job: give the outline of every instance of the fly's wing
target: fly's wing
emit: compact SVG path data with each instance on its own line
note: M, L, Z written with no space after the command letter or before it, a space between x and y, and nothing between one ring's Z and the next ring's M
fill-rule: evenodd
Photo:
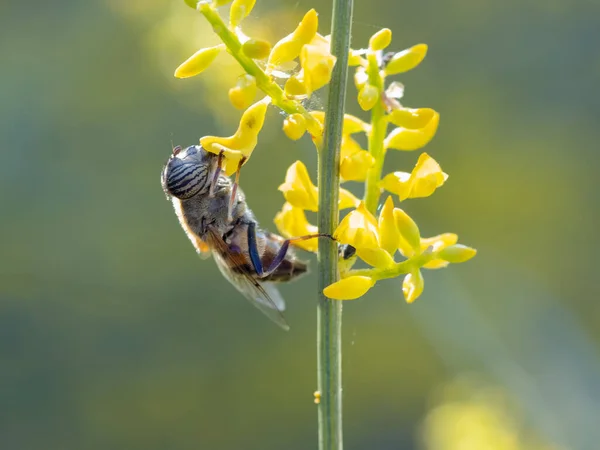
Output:
M246 262L242 255L231 252L228 245L223 240L216 230L209 228L208 233L208 238L213 251L213 255L219 269L225 278L257 308L278 325L285 330L289 330L289 326L286 321L282 313L285 308L285 303L276 287L269 283L265 283L258 280L250 274L246 268ZM234 266L239 273L232 270Z

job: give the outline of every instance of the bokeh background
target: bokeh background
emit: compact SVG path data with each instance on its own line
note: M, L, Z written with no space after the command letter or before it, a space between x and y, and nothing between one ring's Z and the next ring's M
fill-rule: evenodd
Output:
M52 2L0 2L0 411L0 446L6 450L61 449L304 449L316 447L316 412L312 397L316 383L314 274L284 288L291 331L284 333L249 305L223 280L212 261L202 261L195 255L159 185L159 173L174 144L190 145L206 134L228 135L241 116L227 101L226 90L241 71L223 54L204 75L187 81L172 78L173 69L196 49L216 42L202 18L178 0L60 0ZM356 49L365 46L370 35L385 26L393 29L395 50L421 42L429 43L429 55L420 67L399 79L406 85L405 105L433 107L442 113L440 129L427 150L451 177L431 198L405 203L427 236L451 230L480 251L472 262L426 273L426 292L413 306L404 304L399 279L381 283L363 299L344 305L344 416L346 449L497 450L597 449L600 441L600 286L597 273L600 202L598 195L600 81L600 3L596 0L458 0L438 1L356 0L353 42ZM277 189L292 161L302 159L315 174L316 157L308 139L292 144L281 133L281 116L272 109L251 162L244 168L242 184L258 218L268 228L284 200ZM273 41L291 31L308 8L318 7L323 35L329 32L331 2L258 0L247 30ZM389 169L411 169L418 154L394 152L388 159ZM362 117L351 89L348 109Z

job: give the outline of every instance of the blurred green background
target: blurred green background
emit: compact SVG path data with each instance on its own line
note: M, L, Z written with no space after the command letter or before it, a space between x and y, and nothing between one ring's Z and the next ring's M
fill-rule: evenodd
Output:
M229 135L241 115L227 101L226 91L240 71L223 55L204 75L186 81L172 78L173 69L196 49L216 42L203 20L180 0L60 0L52 2L0 2L0 214L0 446L4 449L316 449L316 412L312 397L316 383L314 274L282 289L288 303L289 334L281 331L248 304L221 276L212 261L200 261L181 229L159 185L159 173L174 144L190 145L206 134ZM416 218L426 236L452 230L480 252L472 262L425 273L425 294L410 307L403 302L399 279L381 283L364 298L344 305L344 416L346 449L597 449L600 438L600 313L597 265L600 204L597 186L600 96L600 3L596 0L416 1L356 0L353 46L360 49L383 26L394 30L393 48L399 50L423 41L429 45L429 55L420 67L399 79L406 85L405 106L434 108L442 113L439 133L426 149L451 177L430 199L406 201L406 210ZM255 154L243 172L242 185L259 220L267 228L284 201L277 188L291 162L301 158L315 174L316 156L308 139L292 144L280 130L282 116L272 109ZM247 29L273 41L292 31L306 10L317 7L323 35L329 32L330 2L258 0ZM419 154L394 152L388 159L389 170L410 170ZM361 117L352 88L348 109Z

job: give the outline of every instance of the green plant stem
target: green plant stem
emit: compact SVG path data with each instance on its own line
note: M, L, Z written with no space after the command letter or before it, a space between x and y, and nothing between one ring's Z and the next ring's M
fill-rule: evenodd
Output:
M339 279L337 265L338 255L337 244L329 239L320 239L318 257L317 353L318 365L318 389L321 394L320 402L318 406L318 434L319 450L343 450L342 414L342 302L326 298L323 294L323 289ZM345 103L345 96L348 74L348 64L353 6L353 0L334 0L332 16L331 53L337 58L329 88L325 120L325 130L323 148L319 153L318 166L319 206L318 220L319 232L332 235L338 224L339 216L338 212L340 152Z
M257 87L270 97L273 104L289 114L298 113L303 115L307 121L311 123L315 128L320 128L320 124L316 120L298 101L288 98L282 88L268 75L261 69L255 61L244 54L242 50L242 44L236 35L228 27L212 4L205 2L198 2L197 9L207 20L212 26L214 31L220 38L227 48L229 52L238 62L247 73L255 78Z
M368 142L369 150L375 161L374 165L368 170L365 186L364 200L366 208L375 215L378 205L381 191L380 186L381 175L385 158L386 150L384 146L384 141L387 130L387 120L383 103L380 99L371 110L371 129ZM381 94L383 91L383 80L380 74L376 57L374 53L368 54L368 66L367 71L369 78L369 83L376 87Z

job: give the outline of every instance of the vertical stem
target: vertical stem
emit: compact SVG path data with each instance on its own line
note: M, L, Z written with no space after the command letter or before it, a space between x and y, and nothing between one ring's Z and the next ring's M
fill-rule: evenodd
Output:
M343 450L342 417L342 352L341 343L342 321L342 302L328 299L322 293L324 288L338 279L337 261L338 257L336 243L327 239L319 239L318 266L317 352L318 362L318 389L322 395L318 407L318 422L319 450ZM333 234L339 220L338 212L340 150L345 102L345 96L348 74L348 56L350 45L353 0L334 0L332 18L331 53L337 57L329 89L325 122L324 144L319 154L318 169L319 203L318 224L320 233Z

